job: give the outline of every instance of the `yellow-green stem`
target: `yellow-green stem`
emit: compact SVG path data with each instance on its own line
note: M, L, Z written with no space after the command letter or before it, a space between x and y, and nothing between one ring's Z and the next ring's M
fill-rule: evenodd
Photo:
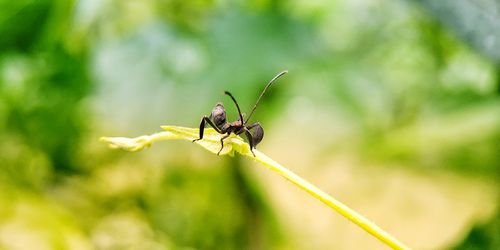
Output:
M410 248L382 229L358 213L315 186L288 169L268 157L264 154L254 149L256 155L255 160L263 164L267 167L285 178L307 192L321 201L363 229L394 249L410 249Z

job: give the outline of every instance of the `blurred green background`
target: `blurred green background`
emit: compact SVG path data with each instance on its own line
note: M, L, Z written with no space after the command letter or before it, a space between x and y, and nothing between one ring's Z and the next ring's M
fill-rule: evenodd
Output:
M0 0L0 249L387 249L380 242L282 178L244 158L219 157L184 141L155 144L151 149L137 153L113 151L97 141L100 136L135 136L157 132L160 125L198 126L201 116L209 113L216 102L225 101L230 119L236 119L236 111L222 92L229 89L247 114L267 81L284 68L291 72L268 91L253 119L264 125L266 135L259 149L361 213L415 249L500 249L500 4L495 0L313 0L190 1L174 0L146 0L142 1L94 0Z

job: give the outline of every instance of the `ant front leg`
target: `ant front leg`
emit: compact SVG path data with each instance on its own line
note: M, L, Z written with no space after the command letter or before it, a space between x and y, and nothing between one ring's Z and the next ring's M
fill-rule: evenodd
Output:
M210 118L205 115L206 116L203 116L200 124L199 131L199 138L192 141L193 142L200 140L202 140L204 135L204 129L207 123L215 129L218 133L223 134L221 130L210 120Z
M223 140L227 138L228 136L229 138L230 133L227 134L220 139L221 144L221 148L217 154L218 155L220 154L224 146Z

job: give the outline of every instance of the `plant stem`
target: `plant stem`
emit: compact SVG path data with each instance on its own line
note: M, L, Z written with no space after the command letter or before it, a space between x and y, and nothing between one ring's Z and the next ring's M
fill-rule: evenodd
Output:
M291 171L257 150L254 150L256 156L254 159L285 178L321 201L357 225L389 246L394 249L411 249L375 224L323 191ZM248 156L253 158L253 156L249 155Z

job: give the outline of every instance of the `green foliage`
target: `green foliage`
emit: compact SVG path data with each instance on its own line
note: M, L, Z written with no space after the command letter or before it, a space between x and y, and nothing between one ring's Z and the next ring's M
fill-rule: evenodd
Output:
M490 222L483 224L479 224L474 227L467 236L462 243L452 249L459 250L463 250L486 249L498 249L500 246L500 237L498 236L500 233L500 217L498 213Z
M64 45L64 41L59 39L69 16L59 16L56 10L68 7L68 2L36 1L20 1L12 4L3 3L5 14L0 21L0 31L3 35L0 44L2 48L1 60L2 76L0 80L0 95L6 108L2 110L4 119L4 126L0 133L11 140L11 144L6 146L23 148L23 145L29 145L24 152L20 151L16 156L7 151L3 150L0 154L9 154L3 157L10 160L7 166L11 174L7 179L30 183L23 178L32 178L29 173L23 174L25 166L21 159L34 154L40 155L49 162L50 168L54 168L57 173L72 172L81 169L82 165L76 158L82 134L85 130L84 109L80 101L89 93L91 84L88 80L85 64L85 57L71 52Z
M437 19L442 23L447 26L460 37L485 56L492 59L498 64L500 61L500 15L498 11L500 8L500 2L493 0L475 0L471 1L463 0L445 0L437 2L430 0L416 0L421 4Z

